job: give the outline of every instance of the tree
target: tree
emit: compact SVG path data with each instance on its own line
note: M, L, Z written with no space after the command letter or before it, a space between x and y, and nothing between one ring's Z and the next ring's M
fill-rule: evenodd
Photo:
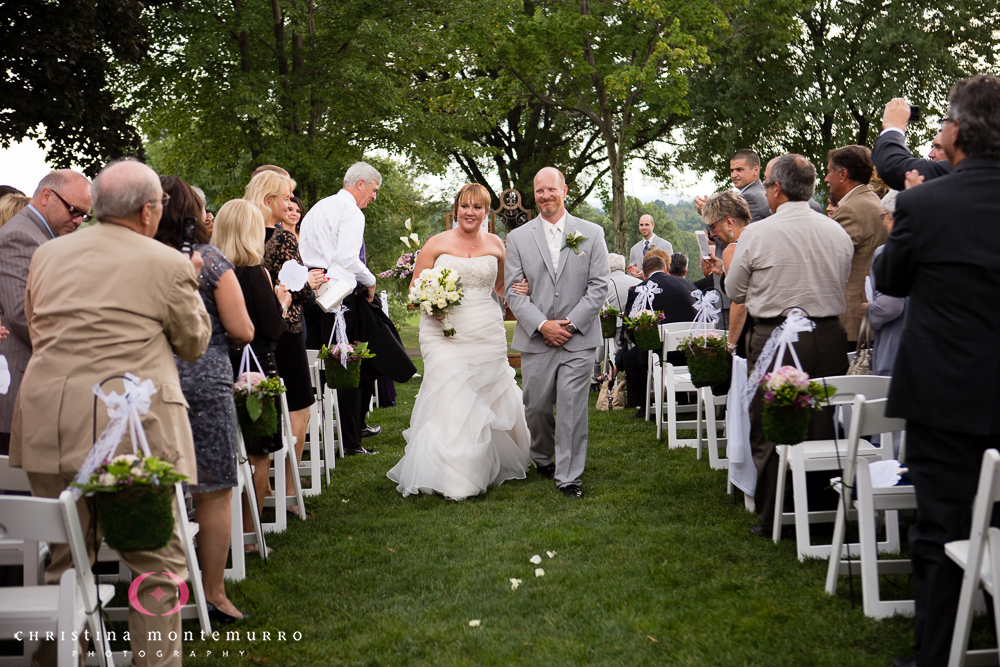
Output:
M146 51L148 35L139 17L144 4L133 0L67 0L56 3L39 0L13 0L4 3L6 29L0 50L0 69L6 73L0 84L0 143L5 148L24 138L34 139L47 150L47 160L59 168L68 168L75 162L81 164L86 174L93 176L110 160L125 155L142 155L143 149L137 129L129 123L130 109L121 106L109 88L110 59L132 63L138 62Z
M526 1L526 12L514 20L515 39L506 41L502 55L503 66L542 104L568 116L583 119L600 134L611 179L614 251L624 254L627 250L624 171L630 160L643 156L655 170L662 164L652 144L669 134L687 114L687 80L683 71L699 63L708 63L708 47L714 42L717 29L725 29L727 4L705 0L579 0L575 3L552 0Z
M992 32L1000 17L999 4L962 1L938 6L863 0L852 2L782 0L766 3L753 0L745 11L732 19L732 37L718 44L711 65L699 67L691 88L691 119L684 131L687 149L682 150L682 159L699 170L716 172L720 183L728 180L728 157L738 149L753 148L765 159L786 152L804 153L823 173L829 149L849 144L871 146L881 130L881 113L888 99L899 95L922 107L925 120L944 115L948 90L954 80L997 65L997 46ZM915 145L929 140L935 131L924 121L908 134Z

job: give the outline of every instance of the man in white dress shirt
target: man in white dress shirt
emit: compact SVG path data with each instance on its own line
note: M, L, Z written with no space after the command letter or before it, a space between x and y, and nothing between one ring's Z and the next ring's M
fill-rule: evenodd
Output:
M406 382L416 371L400 342L393 326L381 309L381 303L376 300L375 277L366 265L364 240L365 220L363 210L376 199L382 180L378 170L364 162L358 162L350 167L344 177L344 187L337 194L324 198L312 207L302 222L299 249L306 266L326 270L336 264L353 273L358 283L355 291L344 299L348 341L365 341L377 357L363 362L360 388L337 390L341 416L345 455L379 453L361 446L361 438L379 434L381 426L365 426L365 419L377 376L386 375L398 382ZM324 344L329 340L335 324L335 316L330 312L322 317L322 340Z
M670 242L654 234L654 218L650 215L646 214L640 217L638 225L642 239L631 248L628 269L629 275L642 279L642 272L641 268L645 253L652 249L660 248L666 251L668 257L673 254L673 248Z

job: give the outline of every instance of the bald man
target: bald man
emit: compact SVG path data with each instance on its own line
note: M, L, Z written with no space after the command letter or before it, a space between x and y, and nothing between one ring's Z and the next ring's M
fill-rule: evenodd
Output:
M32 348L24 311L24 300L26 281L31 260L36 249L45 242L73 231L88 217L91 206L90 182L83 175L71 170L60 170L49 173L39 184L30 203L0 229L0 319L9 329L10 335L0 341L0 352L7 360L11 376L9 391L0 397L0 454L8 454L14 403L24 371L32 354Z
M638 226L642 239L631 248L629 263L627 270L631 276L643 279L641 268L645 253L652 249L663 249L669 258L673 253L672 243L654 234L655 221L651 215L645 214L639 218Z

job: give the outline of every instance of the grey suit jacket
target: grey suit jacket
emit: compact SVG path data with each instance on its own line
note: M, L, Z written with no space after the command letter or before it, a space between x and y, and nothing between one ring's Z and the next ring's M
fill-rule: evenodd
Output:
M643 248L645 241L641 240L633 245L630 251L629 265L638 265L641 270L643 259ZM659 248L664 250L669 256L673 254L672 244L668 241L658 236L654 233L650 241L649 249L654 249Z
M749 206L751 214L751 222L755 222L771 215L768 203L767 202L765 189L761 181L758 179L746 187L741 194L747 202Z
M6 357L11 376L11 383L7 394L0 396L0 432L9 434L15 401L25 369L32 354L32 350L24 308L26 283L31 259L36 249L51 238L44 222L26 207L0 228L0 323L11 332L7 339L0 341L0 353Z
M509 307L518 319L512 345L515 349L528 353L539 353L551 350L537 329L541 321L553 319L570 319L579 330L562 347L573 352L598 348L603 341L598 315L606 300L609 280L608 255L603 228L596 224L567 214L563 235L578 231L587 239L579 244L579 255L564 247L560 252L558 270L554 271L543 225L547 224L539 217L509 233L506 242L505 279L505 294ZM531 294L522 296L513 291L511 285L527 277Z

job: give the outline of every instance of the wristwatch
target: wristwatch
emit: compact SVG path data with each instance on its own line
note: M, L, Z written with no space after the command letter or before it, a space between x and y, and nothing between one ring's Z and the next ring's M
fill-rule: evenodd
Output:
M577 327L571 322L566 326L567 331L572 334L574 334L578 332L579 331Z

